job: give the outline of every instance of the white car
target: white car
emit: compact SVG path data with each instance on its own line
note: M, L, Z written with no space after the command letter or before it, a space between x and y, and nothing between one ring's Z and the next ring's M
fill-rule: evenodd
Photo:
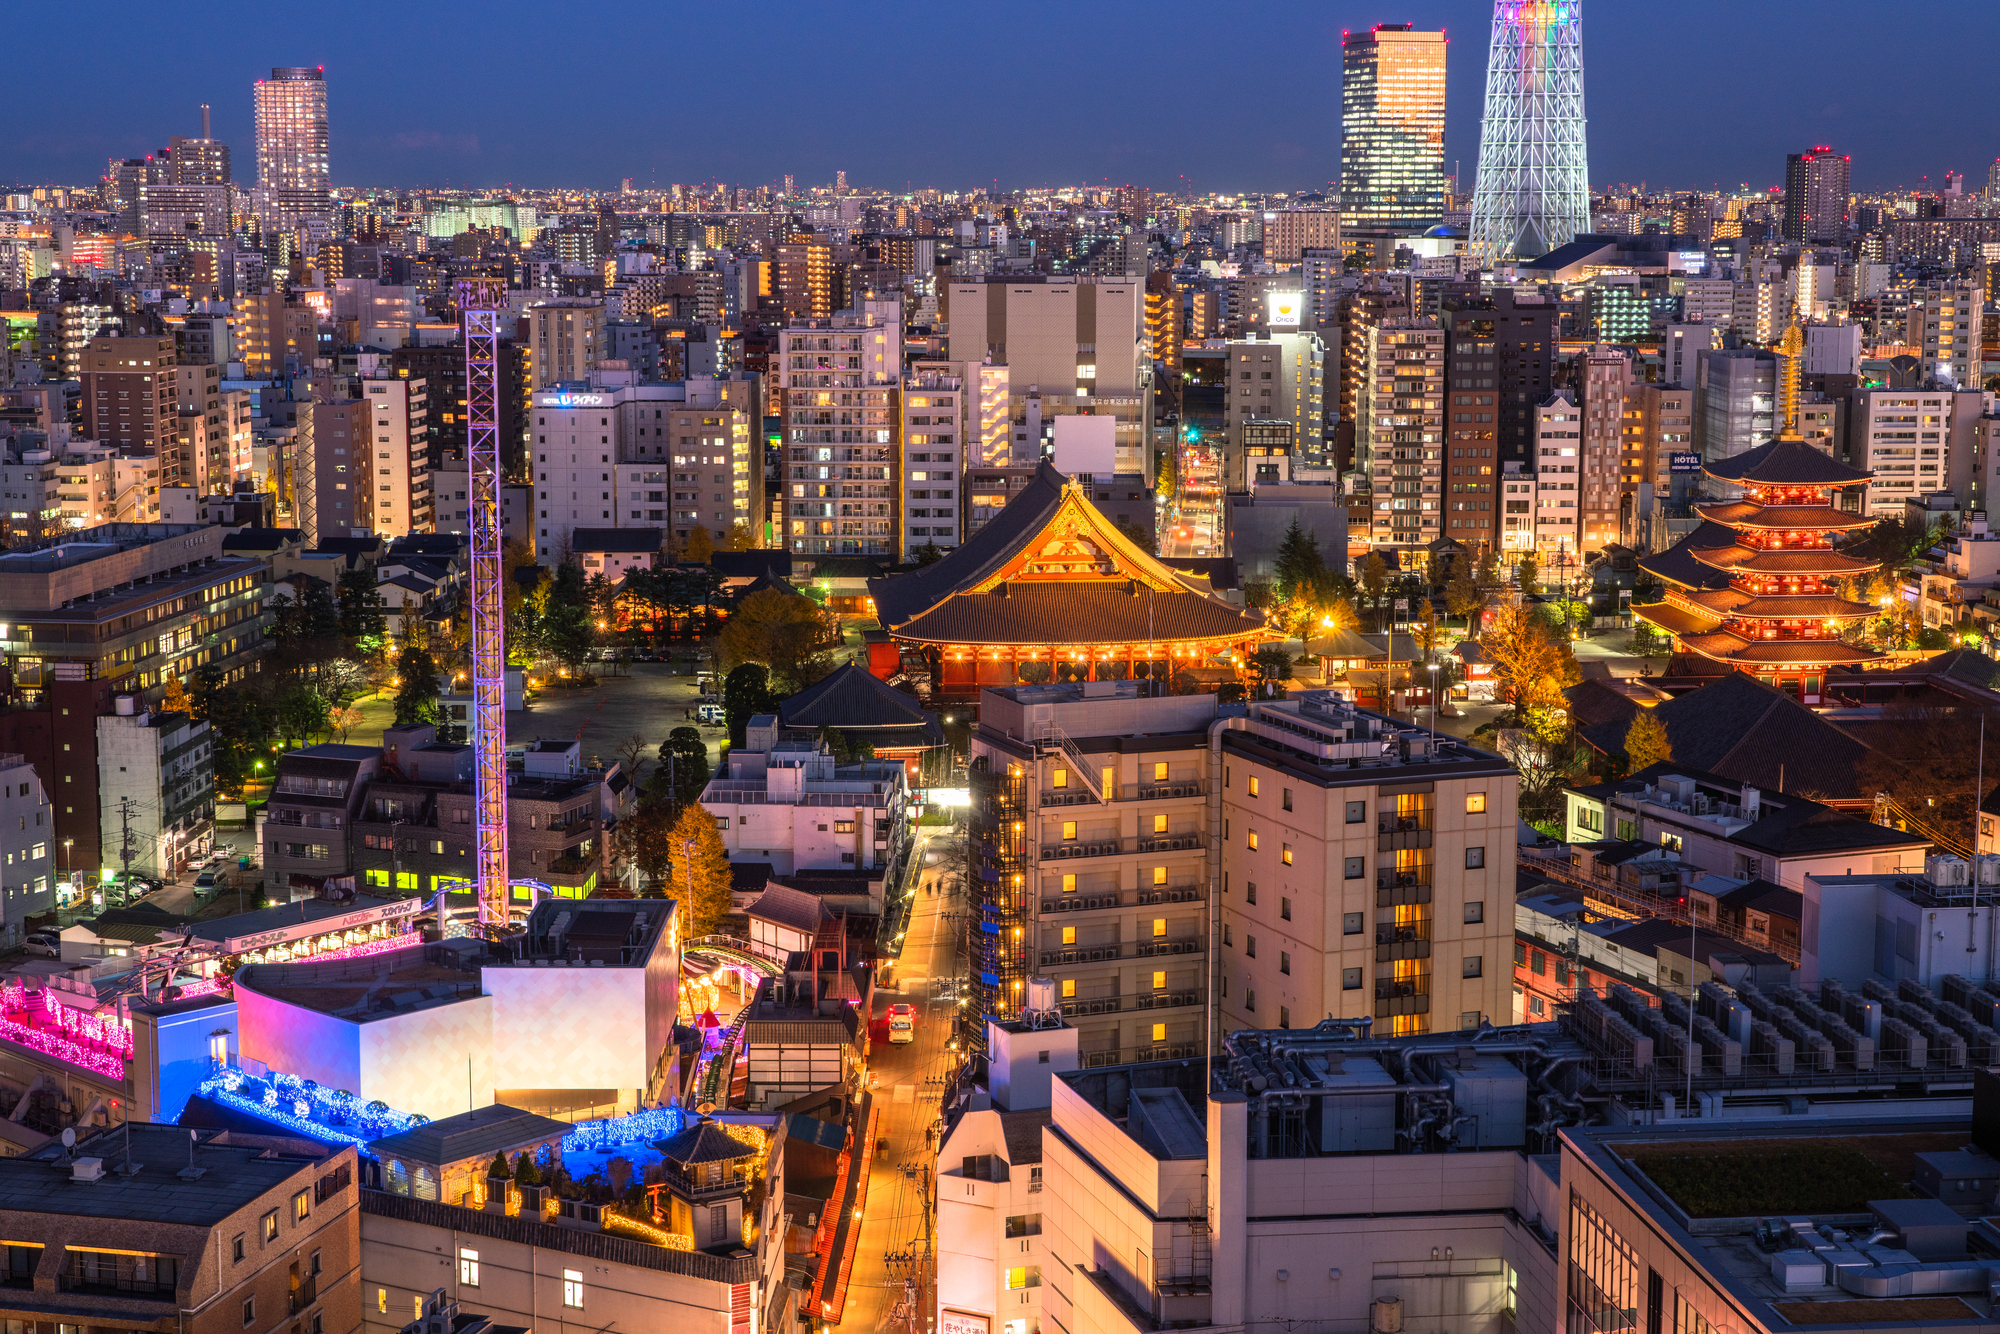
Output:
M39 933L26 936L25 945L28 954L52 958L60 957L60 942L56 935L49 933Z
M708 726L722 726L726 724L726 712L721 704L706 703L698 706L696 712L698 721L702 724Z

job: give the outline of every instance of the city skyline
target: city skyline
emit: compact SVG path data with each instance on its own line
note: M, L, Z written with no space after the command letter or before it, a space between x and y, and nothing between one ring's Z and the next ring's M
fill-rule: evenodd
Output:
M736 65L713 61L676 73L673 99L612 93L602 106L618 132L602 133L588 109L568 118L521 113L536 83L603 85L589 75L596 44L512 42L522 25L501 20L473 34L424 13L398 14L408 38L366 53L305 22L279 18L253 29L184 30L145 19L110 25L105 56L174 77L120 81L81 101L67 95L56 68L26 67L10 179L25 185L91 183L109 158L141 155L198 125L198 102L214 104L217 137L251 160L251 84L278 64L327 66L335 186L612 189L626 176L641 187L702 181L822 183L844 167L858 187L881 189L1129 183L1199 193L1325 189L1338 176L1340 33L1385 22L1444 29L1452 37L1445 163L1469 182L1477 157L1489 4L1481 0L1422 0L1397 6L1266 6L1254 28L1230 27L1231 67L1270 71L1254 95L1268 133L1247 139L1193 100L1176 120L1135 122L1120 110L1153 97L1161 84L1198 91L1215 42L1198 34L1217 20L1197 6L1111 7L1062 16L1071 44L1038 46L1035 66L980 52L978 28L890 5L873 25L837 26L802 7L777 9L762 65L740 76L791 95L745 97ZM1952 13L1951 43L1926 44L1935 27L1913 22L1880 31L1841 19L1871 16L1857 4L1783 5L1812 26L1778 21L1747 29L1721 0L1703 0L1676 13L1680 32L1729 32L1725 50L1689 47L1684 60L1660 60L1658 23L1644 12L1595 10L1590 15L1592 186L1643 181L1660 189L1782 185L1785 154L1826 142L1853 156L1856 190L1936 185L1950 169L1980 180L2000 149L1972 118L1952 114L1950 91L1975 77L1980 38L2000 36L2000 14ZM897 30L909 66L947 70L967 100L1013 110L969 125L953 117L912 118L899 80L857 78L885 25ZM638 8L613 3L595 11L604 23L639 42L668 34ZM62 39L52 15L22 15L23 47ZM421 55L448 40L468 58L440 64ZM1867 103L1841 93L1843 67L1871 90ZM1926 125L1924 156L1909 153L1908 125ZM895 127L881 135L852 132L870 123ZM1306 70L1284 73L1306 51Z

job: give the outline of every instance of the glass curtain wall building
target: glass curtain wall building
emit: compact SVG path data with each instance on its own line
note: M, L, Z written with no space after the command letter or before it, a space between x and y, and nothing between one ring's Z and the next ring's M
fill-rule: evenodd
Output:
M1410 24L1384 25L1343 35L1341 206L1343 229L1407 234L1418 233L1439 223L1444 209L1444 127L1446 103L1446 37L1442 31L1415 31Z

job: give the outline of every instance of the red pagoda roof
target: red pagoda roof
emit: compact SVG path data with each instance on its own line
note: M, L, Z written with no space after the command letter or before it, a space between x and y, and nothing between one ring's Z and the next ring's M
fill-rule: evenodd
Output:
M1874 563L1842 554L1830 548L1786 548L1762 549L1736 544L1722 547L1688 548L1685 554L1701 564L1725 571L1769 574L1819 575L1839 577L1877 569Z
M1733 588L1717 590L1679 590L1676 596L1718 615L1748 619L1857 619L1873 614L1875 609L1868 604L1844 600L1830 594L1778 595L1757 595Z
M1740 455L1706 464L1703 469L1707 475L1721 481L1744 486L1851 486L1867 482L1873 474L1839 462L1797 436L1782 436Z
M1703 518L1737 529L1811 531L1850 530L1873 526L1875 520L1865 515L1821 505L1764 505L1751 501L1740 501L1706 503L1695 507Z

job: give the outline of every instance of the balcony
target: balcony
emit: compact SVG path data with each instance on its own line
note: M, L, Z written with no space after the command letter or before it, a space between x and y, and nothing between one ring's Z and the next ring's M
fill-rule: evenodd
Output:
M289 1290L288 1313L295 1315L305 1310L316 1302L316 1294L317 1274L306 1277L300 1286Z
M1377 962L1430 958L1431 951L1430 923L1398 926L1378 926L1375 937Z
M1389 851L1400 849L1428 848L1432 845L1433 813L1428 810L1402 814L1384 811L1378 814L1378 851Z
M1136 997L1133 1008L1140 1010L1151 1010L1199 1005L1202 1001L1202 993L1198 991L1160 991Z
M1376 877L1377 907L1384 908L1397 906L1429 904L1432 900L1431 869L1427 866L1399 871L1392 867L1378 868Z
M1115 1014L1121 1011L1121 999L1116 996L1095 998L1076 998L1064 1000L1059 1005L1065 1018L1082 1015Z
M1206 839L1202 833L1193 831L1146 835L1130 838L1109 835L1041 844L1041 858L1045 861L1178 851L1198 851L1205 847Z
M1192 884L1143 889L1107 890L1098 893L1076 892L1045 897L1041 901L1041 912L1046 913L1082 912L1130 907L1202 902L1205 897L1202 887Z
M1395 1016L1427 1014L1429 1010L1429 975L1405 979L1377 979L1374 986L1374 1014L1378 1019Z
M1142 941L1136 947L1136 956L1141 957L1149 957L1201 953L1204 948L1204 942L1200 937Z
M1121 956L1121 947L1118 943L1100 946L1067 948L1041 951L1041 961L1044 966L1063 965L1105 961L1117 961Z

